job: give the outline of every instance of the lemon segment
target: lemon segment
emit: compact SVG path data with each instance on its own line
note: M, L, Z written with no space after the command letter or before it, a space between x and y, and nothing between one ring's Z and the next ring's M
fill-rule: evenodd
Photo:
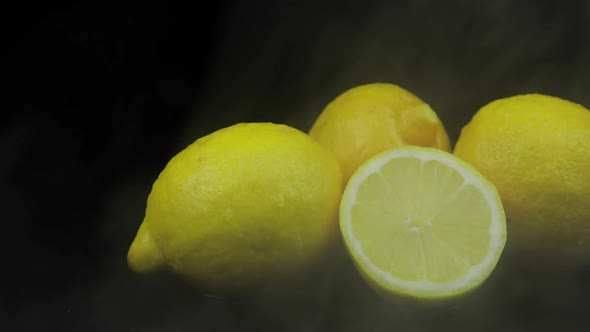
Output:
M340 209L340 225L346 245L355 263L370 284L389 293L399 294L422 298L439 298L461 294L478 286L489 276L499 259L506 240L506 225L503 207L495 187L470 166L449 153L433 148L406 146L382 152L365 163L352 176L344 192Z

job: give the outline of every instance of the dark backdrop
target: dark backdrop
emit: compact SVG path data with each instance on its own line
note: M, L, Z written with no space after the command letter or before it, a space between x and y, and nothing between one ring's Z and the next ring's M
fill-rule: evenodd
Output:
M476 109L497 98L528 92L547 93L590 106L590 6L583 1L341 1L227 1L181 5L162 2L138 5L102 2L98 4L24 7L4 12L11 17L6 29L6 102L0 127L0 183L2 279L0 317L16 331L383 331L458 331L585 330L590 298L590 273L584 268L533 286L526 277L501 278L501 268L469 303L417 315L377 296L362 282L345 256L336 255L286 296L262 295L247 300L205 296L168 274L145 278L127 271L125 253L142 218L151 185L169 158L198 137L240 121L269 121L286 123L306 132L323 107L336 95L353 86L379 81L400 84L430 104L445 124L453 143Z

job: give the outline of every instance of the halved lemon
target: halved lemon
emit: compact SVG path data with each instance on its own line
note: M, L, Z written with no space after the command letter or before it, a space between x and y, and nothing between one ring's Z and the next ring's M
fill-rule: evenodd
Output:
M438 149L412 146L405 146L392 149L381 153L368 160L353 174L344 192L340 208L340 224L346 246L355 264L369 284L387 293L420 298L444 298L463 294L479 286L488 278L498 262L506 241L506 221L501 201L495 186L469 165L451 154Z

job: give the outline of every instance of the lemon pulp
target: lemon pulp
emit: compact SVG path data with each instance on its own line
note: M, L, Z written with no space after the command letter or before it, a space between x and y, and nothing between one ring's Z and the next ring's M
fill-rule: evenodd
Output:
M445 297L463 293L481 284L490 274L498 261L506 240L506 228L504 212L496 188L470 166L448 153L437 149L407 146L386 151L374 157L364 164L355 172L345 190L340 209L340 224L346 245L355 263L369 283L386 292L429 298Z

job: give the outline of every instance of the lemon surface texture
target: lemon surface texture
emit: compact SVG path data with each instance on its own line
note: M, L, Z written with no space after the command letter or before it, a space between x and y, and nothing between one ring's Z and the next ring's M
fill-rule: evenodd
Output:
M529 94L510 97L494 101L481 108L463 129L454 150L454 154L472 165L496 185L503 201L509 225L509 243L513 253L543 266L547 261L577 263L590 261L590 111L582 106L560 98L538 94Z
M412 145L438 148L446 151L450 151L449 139L444 127L437 115L429 105L410 92L396 85L388 83L373 83L355 87L344 92L329 103L317 118L310 131L310 135L335 154L341 165L345 183L352 174L365 161L376 154L390 148L405 145Z
M128 263L131 269L140 272L149 272L165 266L199 286L212 291L239 290L258 285L281 275L294 274L316 261L338 236L337 216L342 189L342 177L339 165L335 157L306 134L289 126L269 123L241 123L217 131L199 139L171 159L155 182L148 198L145 218L128 253Z

